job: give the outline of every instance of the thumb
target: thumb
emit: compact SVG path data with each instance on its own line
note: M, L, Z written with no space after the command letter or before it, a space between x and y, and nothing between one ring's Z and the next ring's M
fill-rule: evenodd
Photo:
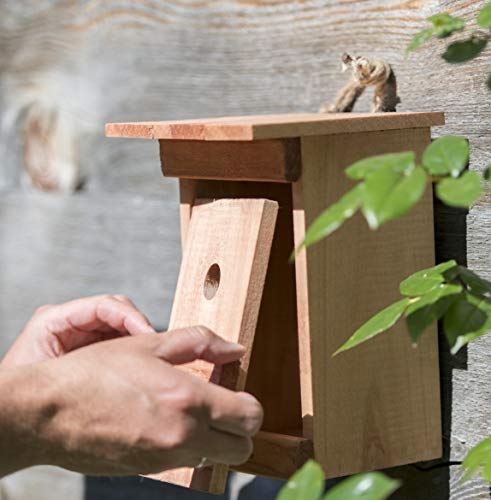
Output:
M157 352L158 357L176 365L187 363L200 359L216 364L224 364L236 361L244 355L246 350L242 345L225 340L204 326L195 326L167 332L161 335L162 339Z

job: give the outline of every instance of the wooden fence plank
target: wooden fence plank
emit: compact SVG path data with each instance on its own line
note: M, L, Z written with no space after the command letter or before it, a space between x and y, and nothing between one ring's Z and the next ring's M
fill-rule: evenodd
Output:
M178 231L178 201L150 201L122 196L114 196L103 199L96 197L74 197L43 195L30 195L11 193L0 197L0 354L4 352L37 307L46 303L56 303L91 294L106 293L122 293L131 297L149 317L156 327L164 329L167 325L176 282L180 256L180 245Z
M23 111L33 102L41 103L46 117L55 109L72 130L60 143L79 144L81 173L88 176L85 189L91 196L62 202L44 202L2 193L0 212L2 260L0 314L3 337L19 330L28 312L43 300L58 301L67 296L111 287L144 297L142 305L157 322L168 308L160 302L170 275L175 277L178 234L173 215L166 219L166 228L155 230L166 211L174 210L175 189L160 178L156 144L103 138L103 123L110 121L180 119L210 116L294 112L315 112L323 101L333 99L346 77L340 73L339 59L343 51L387 59L394 67L398 79L401 111L445 111L447 122L436 134L461 134L469 138L472 147L471 168L480 171L489 163L491 100L484 81L489 71L489 50L466 65L450 66L439 59L447 40L432 41L404 60L404 50L412 36L425 26L425 17L443 11L472 20L486 0L376 0L243 2L133 0L30 2L4 1L0 8L0 112L4 124L0 136L0 188L3 192L22 186L18 173L23 161L23 144L30 139L23 130ZM491 392L489 360L491 340L484 338L468 347L465 364L449 356L442 358L446 431L451 444L447 458L460 460L474 443L491 433ZM423 474L412 468L404 475L409 498L437 500L470 498L487 495L486 486L474 479L462 491L451 466ZM470 267L489 274L490 216L489 199L471 210L467 235L467 256ZM93 248L96 228L119 227L136 230L141 241L125 242L116 237L120 247L113 250L123 263L126 279L113 267L107 247L102 258ZM458 251L452 217L437 232L437 254ZM142 211L126 220L124 196L146 196ZM148 276L148 267L162 271L160 279L153 274L145 285L137 275ZM428 474L439 484L435 497L425 485ZM354 109L369 110L370 91ZM69 213L84 223L75 228L67 217ZM146 264L132 262L145 253ZM159 267L168 259L171 267ZM110 222L108 213L118 213ZM19 122L5 118L19 116Z

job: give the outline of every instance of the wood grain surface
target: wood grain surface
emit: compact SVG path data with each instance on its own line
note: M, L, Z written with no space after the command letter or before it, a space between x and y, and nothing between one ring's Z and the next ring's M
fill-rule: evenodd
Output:
M163 174L168 177L203 179L220 179L250 181L288 182L297 180L300 175L301 168L300 161L300 142L298 138L287 139L248 141L231 141L159 140L160 148L160 156Z
M429 189L420 203L405 217L395 223L389 223L376 233L368 228L362 216L358 214L328 239L301 251L307 255L297 264L299 314L308 314L309 331L300 331L301 339L309 338L311 354L304 360L302 348L301 364L311 363L313 386L313 406L302 409L304 414L310 412L313 417L313 439L315 455L329 478L425 460L440 458L442 453L439 368L436 324L428 329L417 350L412 347L404 322L398 324L381 337L333 358L333 354L367 318L398 299L398 283L417 270L435 265L432 197ZM310 224L324 208L326 202L331 204L352 187L353 182L344 175L344 168L367 156L409 149L420 155L430 141L430 129L413 129L302 138L302 158L303 172L295 201L301 201L301 206L294 204L294 210L303 212L306 225ZM303 224L295 228L296 246L304 240ZM308 372L309 365L302 367L302 373Z
M399 112L386 113L337 113L323 114L319 113L305 114L262 115L234 117L208 118L197 120L137 123L110 123L106 125L106 136L112 137L152 139L194 140L215 141L246 141L262 139L290 138L304 136L396 129L425 127L444 124L444 117L442 112L421 112L417 113Z
M239 362L220 367L216 367L210 363L200 360L181 366L183 370L206 381L210 381L235 391L244 391L268 265L278 209L278 202L262 199L223 199L214 201L197 200L191 216L169 325L169 329L178 329L196 325L204 325L223 338L241 344L246 348L246 352ZM223 464L217 464L210 468L201 469L183 468L150 475L152 478L217 494L224 493L227 480L228 467Z
M287 478L294 474L307 460L313 458L314 451L312 441L303 437L272 433L260 431L253 439L254 449L252 454L248 461L244 464L232 467L233 470L262 476L282 479Z
M470 168L481 172L490 161L491 99L483 81L489 72L490 49L466 65L446 65L439 56L447 41L431 41L406 59L403 53L412 36L426 26L425 18L442 10L465 18L471 27L485 0L327 0L297 1L230 0L226 2L161 0L29 1L4 0L0 7L0 111L3 125L0 137L0 230L1 244L0 301L1 351L7 346L37 305L102 291L124 291L162 328L167 323L179 259L176 182L161 177L157 143L104 138L104 123L186 119L213 116L315 112L323 101L332 100L347 76L339 72L342 52L385 58L395 68L401 99L400 111L445 111L447 125L434 129L434 135L455 134L467 136L472 148ZM441 342L445 460L460 461L472 445L491 433L491 336L476 341L457 358L448 355L445 341ZM72 198L34 195L26 185L23 172L25 147L44 145L27 119L37 116L27 112L35 103L38 114L57 123L48 128L58 146L45 157L66 159L65 151L79 151L67 158L78 163L79 175L85 179L84 190ZM491 213L489 197L472 208L465 230L465 217L443 209L437 209L437 256L467 258L469 266L491 279L490 243ZM390 471L404 480L404 486L394 498L431 500L489 498L489 487L477 478L459 485L460 466L443 466L425 472L412 466ZM370 91L357 104L354 111L369 111Z
M255 336L246 386L246 390L256 396L263 406L264 412L263 431L279 434L302 435L302 425L299 364L295 283L295 271L288 259L294 244L293 233L291 184L280 183L199 180L181 179L180 183L181 187L181 229L183 237L183 244L186 245L190 217L196 198L220 199L225 198L258 198L265 197L278 203L279 207L275 231Z

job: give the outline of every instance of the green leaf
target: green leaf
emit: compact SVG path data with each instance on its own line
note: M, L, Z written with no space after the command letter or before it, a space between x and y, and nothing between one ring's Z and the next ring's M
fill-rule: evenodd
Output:
M426 149L423 155L422 162L427 171L434 175L446 175L450 174L456 178L466 166L469 159L469 146L467 141L464 137L456 136L444 136L433 141Z
M491 302L486 298L475 296L465 290L452 303L446 312L444 316L443 326L445 334L450 345L452 354L455 354L464 345L486 333L491 327Z
M421 167L416 167L408 174L402 174L394 170L387 168L378 171L368 176L365 182L365 195L362 204L362 211L371 229L376 229L386 222L402 216L409 212L413 206L417 203L423 194L426 186L426 175L424 171Z
M323 492L324 490L324 474L322 469L319 464L312 460L308 460L303 466L303 467L294 474L280 491L277 500L318 500Z
M386 500L395 491L400 487L401 482L390 478L380 472L371 472L367 473L359 474L344 480L333 488L325 495L323 500Z
M437 287L442 283L449 279L450 275L449 271L455 270L459 269L455 260L451 260L433 267L422 270L415 273L404 280L400 284L400 294L408 296L417 296L426 294Z
M470 292L475 295L485 296L491 294L491 282L488 281L482 278L472 271L467 268L463 266L459 266L458 271L459 275L461 279L465 284Z
M434 28L435 35L439 38L443 38L447 37L453 33L453 32L462 30L465 25L465 20L461 18L451 16L447 13L438 13L426 19L433 24Z
M433 35L434 31L434 29L432 28L428 28L416 34L411 41L406 50L406 55L418 48Z
M297 252L302 248L313 244L326 237L340 227L346 219L352 216L358 209L362 203L364 188L364 184L359 184L348 192L336 202L319 215L310 226L306 232L305 238L296 251Z
M441 318L455 299L458 294L462 291L461 285L445 284L440 284L439 286L423 296L418 300L409 305L405 313L406 321L411 339L415 343L417 343L421 335L431 323Z
M478 25L484 28L491 27L491 2L489 2L481 9L479 14L477 20Z
M449 206L468 208L479 198L482 188L481 179L478 173L473 171L466 171L460 178L451 178L445 179L439 182L436 187L436 194L439 199Z
M491 182L491 164L489 164L486 168L483 174L484 179L489 182Z
M389 329L394 325L404 312L406 308L410 303L411 299L407 298L404 298L380 311L357 330L333 355L334 356L341 352L348 350L377 335Z
M486 82L488 89L490 89L491 91L491 74L490 74L487 79Z
M447 62L453 64L466 62L478 56L487 45L487 38L474 36L466 40L454 42L447 47L446 51L442 54L442 58Z
M366 178L369 175L382 169L389 168L397 172L405 172L414 168L415 164L415 152L404 152L400 153L392 153L374 156L363 159L356 162L344 170L346 174L350 178L358 180Z
M484 468L483 473L484 478L489 482L491 482L491 437L488 437L471 449L462 464L462 468L468 469L461 482L468 480L480 467Z

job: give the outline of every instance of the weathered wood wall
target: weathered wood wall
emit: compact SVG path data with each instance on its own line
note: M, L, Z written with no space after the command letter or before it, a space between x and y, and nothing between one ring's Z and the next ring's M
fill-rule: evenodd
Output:
M324 100L333 98L343 80L338 59L343 51L384 58L392 63L398 76L401 110L444 110L448 123L435 133L467 135L473 148L471 169L482 170L491 157L491 97L483 83L489 69L490 50L466 66L447 66L439 57L444 42L429 44L404 61L403 52L412 35L423 27L425 17L444 10L473 20L484 1L460 0L229 0L224 2L189 0L59 0L3 1L0 7L0 191L0 353L37 305L104 291L117 291L131 295L157 325L165 327L176 277L179 248L175 183L160 177L156 143L104 139L104 121L146 120L273 112L315 111ZM456 360L443 352L442 364L447 460L461 460L469 448L491 432L491 335L475 343ZM404 477L405 487L398 496L405 499L488 498L490 488L477 480L459 486L459 466L444 466L424 472L412 466L394 472ZM474 207L467 219L467 258L469 266L491 278L491 201L488 197ZM36 194L23 180L23 163L33 171L47 163L49 175L64 171L62 186L75 186L78 174L86 179L83 190L74 195ZM453 253L466 234L462 216L443 210L439 217L438 253L443 257ZM368 111L368 95L357 108Z

